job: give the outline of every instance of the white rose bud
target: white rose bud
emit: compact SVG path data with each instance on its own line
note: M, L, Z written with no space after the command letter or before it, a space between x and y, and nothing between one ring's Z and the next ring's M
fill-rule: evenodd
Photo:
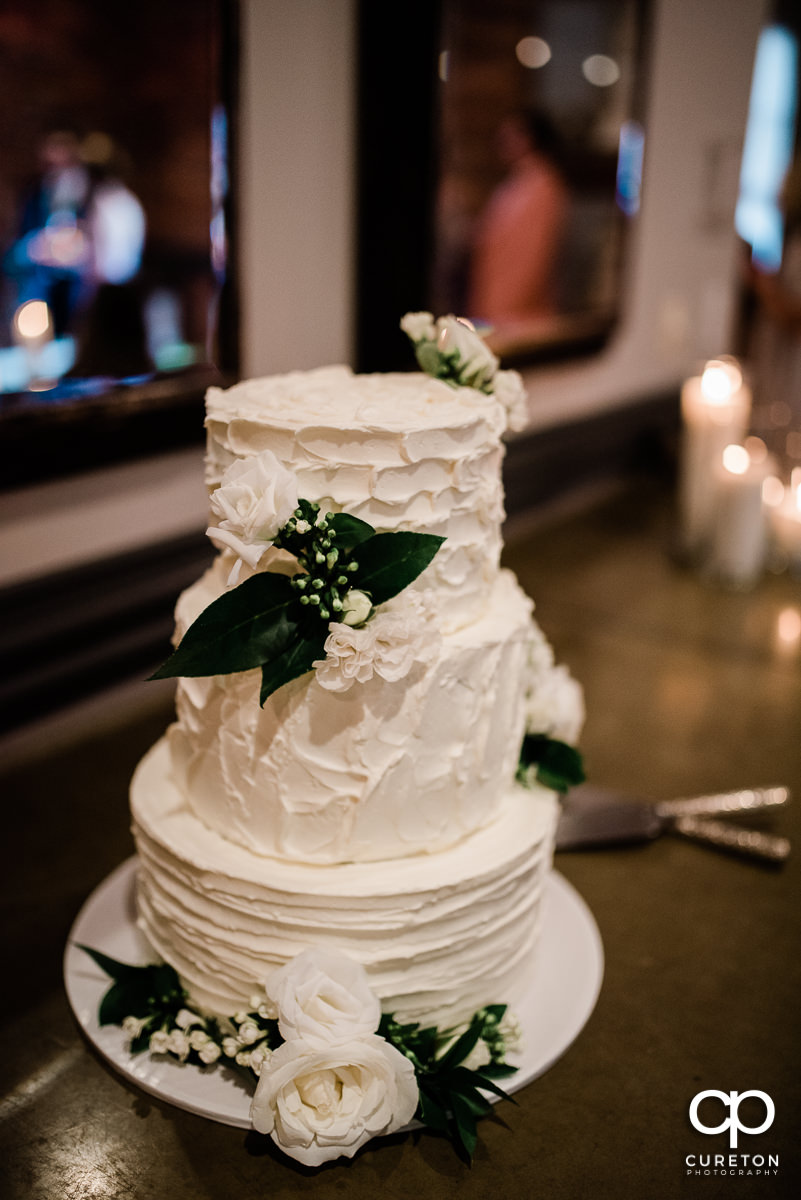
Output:
M176 1024L180 1029L185 1029L191 1025L200 1023L201 1019L196 1013L184 1008L179 1011L175 1019Z
M249 1045L255 1042L262 1036L262 1032L256 1024L251 1021L246 1021L240 1027L238 1037L244 1045Z
M273 973L267 982L268 996L277 1004L279 1031L286 1040L299 1038L309 1045L346 1041L355 1036L372 1033L378 1028L381 1016L380 1003L370 988L365 968L343 954L314 947L303 952Z
M250 1068L255 1074L260 1075L265 1063L267 1063L271 1057L272 1052L265 1044L261 1044L253 1049L250 1053Z
M351 627L363 624L369 616L373 606L371 598L364 592L358 589L351 589L344 595L341 623Z
M182 1030L176 1028L169 1032L167 1044L167 1050L183 1061L188 1055L190 1048L189 1040Z
M459 373L460 382L465 386L479 387L492 380L499 366L499 361L477 333L464 321L452 316L446 316L437 321L438 333L437 347L442 355L458 354L457 369Z
M149 1048L151 1053L160 1054L167 1053L169 1049L169 1036L165 1030L157 1030L151 1036L149 1042Z

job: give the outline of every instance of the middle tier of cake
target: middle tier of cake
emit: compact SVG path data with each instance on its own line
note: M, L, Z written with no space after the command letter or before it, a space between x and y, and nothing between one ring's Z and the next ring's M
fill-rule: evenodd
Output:
M400 686L376 676L343 692L326 691L312 671L278 690L259 708L259 671L179 681L177 697L178 720L168 732L173 778L187 805L203 824L251 851L293 862L329 863L384 860L448 848L495 818L502 793L514 778L524 730L530 647L535 634L531 604L509 571L497 574L483 619L438 639L429 662L417 662ZM225 586L219 559L215 567L178 604L199 611ZM427 621L434 630L438 625L436 610Z
M208 829L192 813L171 779L167 746L162 739L143 761L134 776L131 797L135 839L140 858L137 900L141 927L155 950L178 971L192 998L211 1012L228 1015L247 1008L271 971L310 946L333 948L363 964L385 1012L394 1012L399 1020L433 1023L443 1028L469 1019L475 1011L490 1003L517 1003L530 977L540 919L544 883L550 868L557 807L554 795L542 788L503 787L493 821L444 852L382 862L331 866L292 864L252 854Z

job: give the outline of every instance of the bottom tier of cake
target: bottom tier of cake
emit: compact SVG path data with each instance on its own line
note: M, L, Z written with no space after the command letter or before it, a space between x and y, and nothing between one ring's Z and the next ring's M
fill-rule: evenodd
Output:
M515 1003L523 988L537 940L544 881L550 868L557 811L555 795L542 789L510 788L495 821L447 850L388 861L327 866L294 864L253 854L204 826L193 814L171 778L167 746L163 739L149 752L135 773L131 791L133 830L140 859L137 898L139 923L155 950L178 971L192 998L213 1013L230 1014L246 1007L272 970L312 945L336 948L363 964L384 1010L401 1019L446 1027L464 1021L485 1004Z

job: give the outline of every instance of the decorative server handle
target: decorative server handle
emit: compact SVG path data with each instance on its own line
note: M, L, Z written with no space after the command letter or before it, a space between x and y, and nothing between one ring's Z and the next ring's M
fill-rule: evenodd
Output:
M787 838L761 831L740 828L720 821L705 819L693 816L683 816L675 820L671 827L674 832L691 839L744 855L778 863L784 861L790 853L790 843Z
M656 806L658 817L675 821L682 817L697 816L713 816L736 815L776 808L786 805L790 798L789 789L781 786L757 788L677 800L659 802Z

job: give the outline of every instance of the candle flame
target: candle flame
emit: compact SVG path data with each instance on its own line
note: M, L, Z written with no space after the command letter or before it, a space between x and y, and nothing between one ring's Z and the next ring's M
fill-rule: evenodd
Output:
M709 361L706 365L701 378L701 390L706 399L713 403L725 404L740 387L742 383L742 373L734 359L722 358Z
M724 449L722 457L724 468L733 474L740 475L744 475L747 471L751 461L748 451L743 445L731 444Z

